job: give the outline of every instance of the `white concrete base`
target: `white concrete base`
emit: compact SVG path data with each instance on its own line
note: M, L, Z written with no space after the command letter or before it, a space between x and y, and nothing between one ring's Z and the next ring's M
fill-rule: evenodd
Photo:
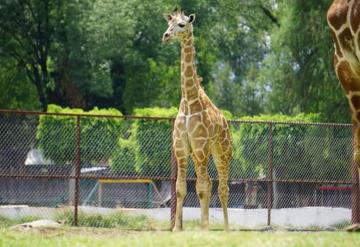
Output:
M284 227L289 226L298 228L315 227L328 227L351 220L351 210L346 208L312 207L306 207L302 208L271 209L271 224ZM73 207L57 208L33 207L29 207L25 205L17 206L0 206L0 216L12 219L18 219L27 216L35 216L44 219L54 219L56 214L69 210L73 210ZM267 224L267 209L237 209L229 208L229 224L249 228L256 228ZM80 206L79 210L84 213L89 214L100 214L107 215L118 212L123 212L130 215L145 215L156 220L164 221L168 221L170 217L170 208L144 209L119 209L84 206ZM183 216L183 220L196 220L200 218L200 208L184 208ZM223 223L223 218L222 209L218 208L210 208L210 223Z
M315 227L321 227L323 228L346 222L346 221L350 222L351 218L351 210L346 208L313 207L306 207L302 208L295 208L273 209L271 211L271 224L279 226L289 226L298 228ZM247 228L254 228L267 225L267 209L236 209L228 208L229 220L229 224L241 226ZM137 215L146 215L157 220L162 220L164 221L169 219L170 209L166 208L162 208L160 209L153 209L129 210L123 209L122 211ZM196 220L200 219L200 208L184 208L183 216L183 220ZM210 222L223 223L223 213L221 208L211 208L209 214Z

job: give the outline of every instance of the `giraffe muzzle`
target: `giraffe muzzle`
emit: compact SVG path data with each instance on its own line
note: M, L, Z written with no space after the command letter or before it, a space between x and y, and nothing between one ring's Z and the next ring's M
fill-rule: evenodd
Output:
M165 33L163 36L162 41L163 43L167 43L170 39L170 34L169 33Z

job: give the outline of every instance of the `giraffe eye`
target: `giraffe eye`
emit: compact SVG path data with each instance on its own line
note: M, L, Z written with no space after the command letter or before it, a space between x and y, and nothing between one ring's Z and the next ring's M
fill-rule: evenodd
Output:
M182 28L186 25L181 23L180 23L177 25L181 28Z

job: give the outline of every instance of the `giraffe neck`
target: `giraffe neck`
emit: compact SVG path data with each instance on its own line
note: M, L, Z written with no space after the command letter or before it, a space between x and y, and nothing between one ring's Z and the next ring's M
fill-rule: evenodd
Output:
M352 119L354 126L355 153L355 158L360 165L360 47L359 43L360 33L360 11L360 1L356 0L334 0L327 13L327 19L334 43L335 52L334 55L334 65L337 76L344 90L348 100L351 111Z
M358 40L359 40L359 33L360 31L359 26L360 22L359 15L357 10L360 6L359 1L355 0L335 0L328 12L328 23L333 36L333 38L335 49L334 63L336 72L338 73L339 67L347 66L346 70L351 70L353 74L355 74L357 78L360 78L359 64L360 58L360 52Z
M193 42L193 34L190 30L181 40L181 86L182 98L189 104L199 98L200 88L200 77L199 79L196 72L195 59L195 50Z

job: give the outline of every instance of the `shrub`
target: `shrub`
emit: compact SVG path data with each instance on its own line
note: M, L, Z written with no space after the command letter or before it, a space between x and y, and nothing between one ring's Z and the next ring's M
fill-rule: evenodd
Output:
M64 164L71 163L74 159L75 151L76 129L76 116L64 116L42 115L39 120L39 124L37 130L37 140L38 148L42 149L45 157L59 164ZM109 159L117 144L118 137L121 133L122 126L124 121L119 118L85 117L81 117L80 127L81 143L80 149L82 160L91 163L95 163ZM89 112L85 112L80 109L61 108L60 106L53 105L49 105L48 112L57 113L64 113L81 114L85 113L91 115L111 115L120 116L122 115L117 109L101 109L95 108Z
M111 167L113 171L121 174L132 175L134 172L136 175L155 176L170 176L170 170L171 146L172 138L171 140L172 126L171 121L167 120L151 120L145 119L143 120L132 120L130 125L129 132L126 137L119 137L118 148L114 153L112 157ZM177 108L155 108L149 108L135 109L134 112L136 116L152 117L165 117L163 118L174 117L177 113Z
M296 122L317 122L321 120L320 116L316 114L299 114L295 116L286 116L282 115L247 117L242 118L241 120L256 121L274 121L287 122L287 124L276 124L272 125L273 139L272 157L273 165L277 178L288 179L346 179L349 173L349 158L343 154L350 151L351 147L348 142L351 135L347 127L343 129L290 124ZM259 123L231 124L233 136L234 152L231 168L231 174L241 177L246 175L252 177L262 177L267 174L269 154L269 124Z
M142 215L134 216L126 215L125 213L119 212L107 215L104 215L96 213L87 214L83 212L79 212L78 217L78 226L86 227L111 228L136 229L152 229L154 223L151 219L147 217ZM63 222L68 225L74 225L74 215L73 211L66 211L56 215L56 221Z

